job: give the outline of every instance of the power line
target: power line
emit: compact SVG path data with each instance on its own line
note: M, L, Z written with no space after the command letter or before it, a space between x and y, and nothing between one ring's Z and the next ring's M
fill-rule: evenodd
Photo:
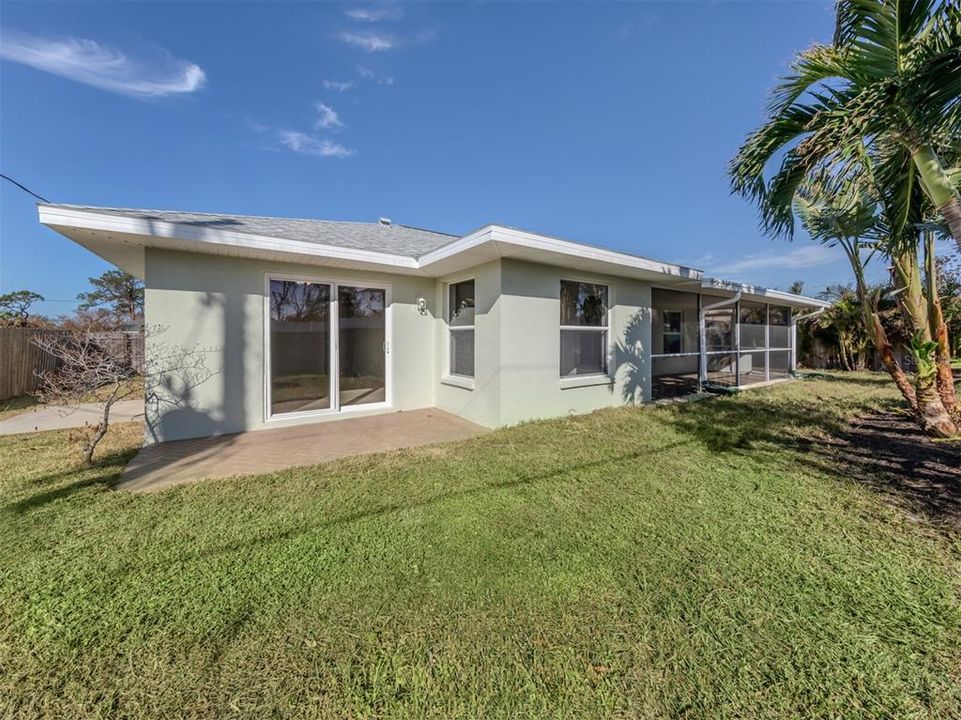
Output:
M50 201L38 194L34 192L14 179L4 174L0 173L0 177L8 181L35 198L45 203L49 203Z

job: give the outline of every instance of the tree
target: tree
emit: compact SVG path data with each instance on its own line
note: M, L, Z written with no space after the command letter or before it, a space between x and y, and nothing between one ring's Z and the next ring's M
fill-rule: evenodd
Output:
M806 229L813 239L826 245L840 247L848 259L855 278L855 288L864 323L885 366L896 385L913 410L917 412L917 403L914 390L897 360L879 316L867 283L865 269L876 251L870 244L863 241L863 237L876 227L875 205L866 194L863 186L853 181L843 186L809 182L799 190L795 204L795 209Z
M798 55L792 65L792 73L777 87L770 102L768 122L749 136L730 166L733 190L758 202L765 230L777 234L794 232L792 207L800 184L826 168L835 169L861 161L861 147L873 145L899 148L917 173L924 193L944 218L956 243L961 250L961 199L954 174L944 162L943 152L961 133L961 7L956 0L838 0L834 43L816 45ZM780 166L769 180L764 177L767 164L784 152Z
M961 157L961 12L956 1L838 0L836 37L832 45L817 45L797 56L790 76L774 91L767 123L748 137L730 166L733 190L757 201L765 232L792 235L796 211L814 237L843 247L855 274L857 292L876 346L889 373L914 410L921 426L933 436L958 435L956 394L950 375L947 331L940 312L930 242L921 233L940 212L961 248L961 204L956 183L960 177L944 161ZM897 362L864 279L864 253L880 252L890 258L895 299L912 336L911 347L918 370L910 384ZM765 177L766 165L783 152L783 161L769 180ZM926 287L922 280L922 268L930 279Z
M136 374L123 353L116 350L118 346L100 343L92 330L75 330L37 336L31 339L35 345L58 360L57 370L40 372L41 385L36 395L44 403L73 406L90 396L97 396L101 409L101 420L83 439L84 462L91 465L96 447L106 434L109 426L111 409L115 403L134 394L138 388L131 381Z
M19 327L27 326L29 317L29 309L34 303L44 301L44 297L37 293L26 290L20 290L0 295L0 319Z
M102 339L102 333L89 327L36 336L30 341L58 360L57 370L40 372L40 388L35 395L43 402L61 405L74 410L79 403L94 401L100 405L100 420L96 426L79 435L82 443L84 462L92 465L95 450L109 429L112 408L118 402L140 393L139 383L133 381L138 373L130 364L126 344ZM145 359L145 402L159 408L160 403L179 408L189 403L190 391L207 381L214 374L206 367L206 356L216 349L161 344L156 341ZM144 330L145 338L155 338L165 330L156 326ZM180 388L181 396L172 395L164 389L175 386Z
M144 287L140 280L122 270L110 270L95 278L88 278L94 289L86 293L80 293L76 298L82 302L78 305L78 311L87 311L97 308L105 308L111 313L117 325L127 322L136 322L143 317Z
M827 336L835 347L842 367L846 370L863 370L867 363L867 351L872 345L868 330L864 323L864 313L857 293L853 288L846 286L832 286L819 293L821 299L830 300L833 304L822 313L811 318L811 322L820 337Z
M890 204L888 198L878 199L871 192L876 186L873 176L864 170L871 165L865 159L865 167L840 181L834 176L826 182L807 181L799 188L795 209L812 238L826 244L840 246L848 257L856 282L856 294L862 310L864 326L870 330L873 342L886 369L914 412L921 427L931 436L952 437L959 435L958 425L952 416L957 404L950 372L950 358L944 363L939 346L948 341L936 294L921 284L919 253L920 229L906 221L899 225L892 220L893 212L905 212L908 218L916 211L918 203ZM879 249L892 259L892 281L896 289L895 296L902 315L912 332L911 348L916 366L913 383L909 382L895 355L879 311L880 293L869 288L865 278L865 266ZM933 278L933 264L929 269L929 276ZM947 368L947 378L943 376L942 368Z

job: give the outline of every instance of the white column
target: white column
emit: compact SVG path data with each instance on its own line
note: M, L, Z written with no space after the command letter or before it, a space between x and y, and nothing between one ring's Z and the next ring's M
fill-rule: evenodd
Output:
M764 341L765 349L764 355L765 361L765 381L770 381L770 304L765 303L765 337Z

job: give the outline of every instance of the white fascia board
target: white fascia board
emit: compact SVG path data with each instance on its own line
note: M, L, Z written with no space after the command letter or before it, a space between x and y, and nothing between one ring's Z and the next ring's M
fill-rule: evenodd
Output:
M90 211L47 206L40 204L38 208L40 222L47 226L74 227L100 231L124 233L148 237L152 236L174 238L188 242L203 243L241 249L246 248L369 263L408 270L415 270L419 268L418 260L407 256L282 239L266 236L215 229L162 221L103 214Z
M556 253L573 257L603 262L628 268L684 278L701 279L702 275L701 271L695 269L577 243L497 225L488 225L456 241L424 255L420 259L420 267L426 270L433 264L485 243L504 244Z
M431 265L456 255L460 253L491 241L491 233L494 226L487 225L453 242L436 249L420 257L418 262L419 268L426 269Z
M702 288L708 290L722 290L734 293L741 292L745 295L771 300L779 301L789 305L819 308L831 307L831 303L818 299L763 287L749 285L731 281L727 281L714 278L704 278L702 282Z

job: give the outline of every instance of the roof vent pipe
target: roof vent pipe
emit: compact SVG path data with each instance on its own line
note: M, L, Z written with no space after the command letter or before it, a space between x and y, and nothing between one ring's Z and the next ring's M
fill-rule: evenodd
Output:
M386 226L390 226L391 224L391 219L387 217L380 217L378 222L382 225Z

